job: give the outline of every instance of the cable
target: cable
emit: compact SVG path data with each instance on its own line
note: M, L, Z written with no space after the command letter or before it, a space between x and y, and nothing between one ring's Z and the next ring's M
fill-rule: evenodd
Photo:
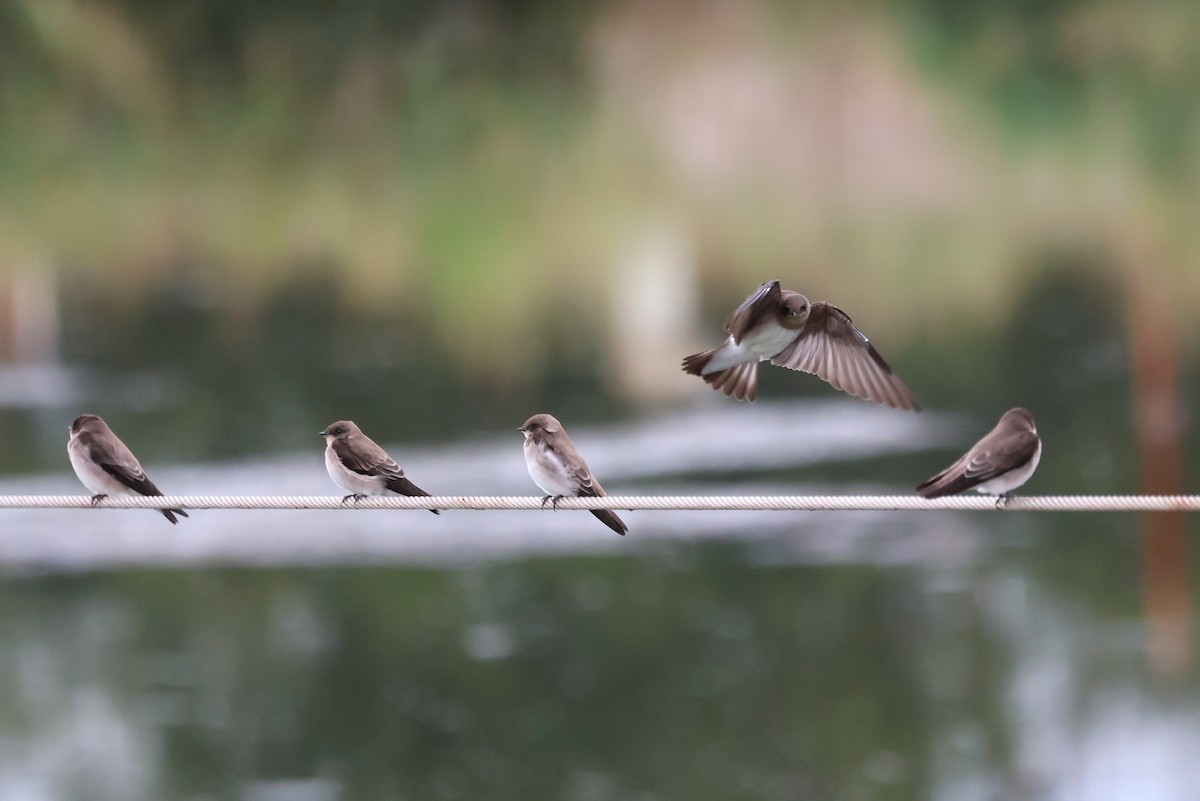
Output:
M1158 496L1134 495L1018 496L1005 500L983 495L961 495L929 500L914 495L888 496L821 495L817 496L672 496L620 496L564 498L557 503L557 510L714 510L847 511L1012 511L1167 512L1200 511L1200 495ZM542 510L543 498L527 496L386 496L344 501L340 496L128 496L107 496L95 506L99 509L332 509L349 511L355 509ZM91 497L75 495L0 495L0 508L78 509L92 507Z

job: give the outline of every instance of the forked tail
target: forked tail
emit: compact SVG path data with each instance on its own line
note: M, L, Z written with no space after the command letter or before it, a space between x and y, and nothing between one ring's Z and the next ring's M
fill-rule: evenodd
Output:
M184 517L188 517L187 513L181 509L175 508L171 509L164 509L160 510L166 519L173 524L177 524L177 520L176 515Z

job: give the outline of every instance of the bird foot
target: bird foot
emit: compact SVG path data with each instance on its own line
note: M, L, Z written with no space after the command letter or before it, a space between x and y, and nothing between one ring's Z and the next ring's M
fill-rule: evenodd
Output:
M550 502L554 511L556 511L558 502L566 496L561 495L555 496L547 495L543 497L541 504L541 508L544 509L547 503Z
M93 508L97 507L100 502L108 497L108 495L104 493L99 493L93 495L90 500L90 504Z
M995 506L996 510L1002 510L1006 509L1010 497L1010 493L1002 493L996 497Z
M357 493L352 493L347 495L342 498L341 503L343 505L348 501L352 499L355 505L362 499L366 497L365 495Z

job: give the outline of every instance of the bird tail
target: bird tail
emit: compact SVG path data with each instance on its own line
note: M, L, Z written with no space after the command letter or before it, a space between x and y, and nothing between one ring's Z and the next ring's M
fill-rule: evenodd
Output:
M738 400L755 401L757 397L757 361L752 361L739 363L720 371L705 373L704 368L708 366L714 356L721 347L686 357L682 363L682 369L690 374L699 376L713 387Z
M429 496L430 494L417 486L405 476L400 476L388 480L386 484L386 488L396 493L408 496ZM428 510L435 514L440 514L440 510L435 509Z
M757 362L750 361L742 363L718 372L703 375L702 378L715 389L723 392L728 396L753 403L757 397Z
M925 498L931 499L956 494L970 488L977 483L972 481L962 474L952 477L949 470L942 472L927 480L916 488L917 493Z
M609 510L592 510L591 513L602 522L617 533L623 536L628 530L627 525L613 512Z
M164 517L173 524L177 524L178 521L176 515L183 517L190 517L183 509L173 508L175 509L166 509L160 510Z
M702 374L703 369L710 361L719 348L715 348L710 350L685 357L682 362L682 368L686 373L698 376Z

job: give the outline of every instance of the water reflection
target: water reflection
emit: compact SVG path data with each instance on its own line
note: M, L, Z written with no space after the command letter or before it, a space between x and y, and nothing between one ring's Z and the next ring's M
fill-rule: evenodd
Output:
M629 798L1051 798L1182 799L1200 778L1190 754L1200 742L1194 679L1166 687L1146 673L1136 597L1119 598L1099 613L1044 565L1125 548L1117 525L1077 543L1034 520L989 519L982 540L993 543L957 564L859 565L772 564L742 546L675 545L639 556L521 561L451 569L415 568L176 572L142 571L7 582L1 589L3 735L0 798ZM1031 534L1039 544L1014 545Z

